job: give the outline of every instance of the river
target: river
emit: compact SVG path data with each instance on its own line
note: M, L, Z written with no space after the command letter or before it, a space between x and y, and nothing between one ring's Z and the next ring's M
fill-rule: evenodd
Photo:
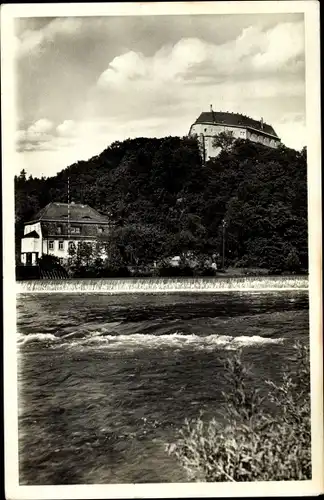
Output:
M165 444L171 442L186 418L197 417L202 409L206 418L213 417L221 402L221 392L227 388L222 376L222 365L225 358L238 349L242 349L244 359L252 364L254 383L263 390L267 379L280 380L284 369L289 369L289 357L296 339L306 343L309 339L308 292L304 290L266 292L180 293L133 294L77 293L21 293L17 299L17 323L19 414L19 464L20 484L35 485L176 482L186 481L186 477L174 458L165 452Z

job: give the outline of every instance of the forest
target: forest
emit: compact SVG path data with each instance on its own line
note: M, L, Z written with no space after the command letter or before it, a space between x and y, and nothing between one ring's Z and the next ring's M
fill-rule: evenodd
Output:
M96 264L107 269L147 268L159 262L164 268L173 256L180 256L180 268L189 268L193 260L202 273L210 261L216 259L218 267L254 268L265 269L270 273L307 272L308 266L307 195L307 168L306 147L299 152L281 145L275 150L240 138L227 144L216 158L204 162L196 138L165 137L161 138L137 138L113 143L102 152L87 161L78 161L52 177L27 177L24 170L15 179L15 215L16 257L19 262L20 244L24 223L49 202L68 202L68 177L70 181L70 200L89 205L103 214L110 214L113 224L110 236L103 243L110 249L106 263ZM88 261L88 267L95 264Z

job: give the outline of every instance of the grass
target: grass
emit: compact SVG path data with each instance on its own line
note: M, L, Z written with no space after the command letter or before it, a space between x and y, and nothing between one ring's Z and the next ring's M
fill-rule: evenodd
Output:
M251 383L251 368L243 364L241 354L237 353L227 361L224 367L224 375L228 383L229 389L224 395L224 403L221 409L226 424L222 424L215 418L208 422L203 421L203 415L192 421L186 420L183 428L179 430L177 441L167 445L167 453L175 455L187 474L189 480L206 482L243 481L263 481L302 480L311 479L311 438L310 415L310 378L309 349L301 344L296 342L293 359L295 369L289 373L285 373L279 386L272 381L267 381L268 393L266 406L265 399Z

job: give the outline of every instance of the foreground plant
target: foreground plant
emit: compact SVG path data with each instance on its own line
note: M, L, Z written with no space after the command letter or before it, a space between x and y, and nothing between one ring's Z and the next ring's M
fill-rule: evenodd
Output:
M274 409L266 409L264 399L251 383L251 369L242 363L241 353L236 354L225 363L225 376L229 389L223 396L225 401L222 410L222 419L204 422L202 416L192 421L186 420L184 428L180 430L178 441L167 446L169 453L175 455L187 473L189 480L214 482L219 481L233 481L302 480L311 478L311 440L310 417L310 384L309 349L299 343L295 344L294 369L290 374L285 373L281 384L277 385L272 381L267 382L269 391L266 399ZM223 419L227 424L220 424Z

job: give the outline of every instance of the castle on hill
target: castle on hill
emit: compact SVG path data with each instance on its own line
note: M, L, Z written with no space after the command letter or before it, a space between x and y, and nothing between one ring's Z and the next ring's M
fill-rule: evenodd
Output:
M217 156L222 149L213 145L215 136L223 132L231 133L235 139L247 139L253 142L259 143L272 148L277 148L281 141L272 126L266 123L262 119L258 121L244 115L236 113L224 112L214 112L211 104L209 112L202 112L195 122L190 128L189 132L189 136L198 138L205 160Z

